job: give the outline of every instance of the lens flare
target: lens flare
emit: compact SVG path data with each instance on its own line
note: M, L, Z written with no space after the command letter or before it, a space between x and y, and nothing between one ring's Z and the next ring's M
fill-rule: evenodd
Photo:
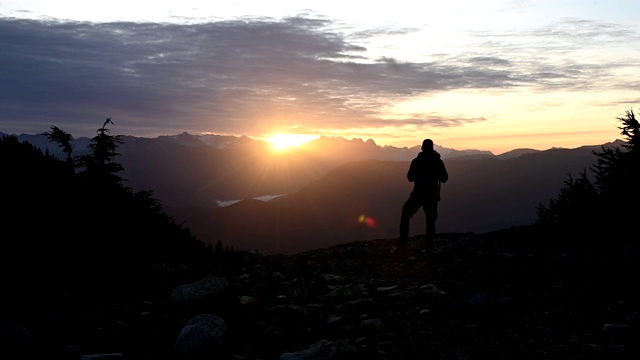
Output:
M367 215L362 214L361 216L360 214L358 221L359 223L363 223L367 226L371 228L373 228L377 226L376 220L371 217L365 216Z

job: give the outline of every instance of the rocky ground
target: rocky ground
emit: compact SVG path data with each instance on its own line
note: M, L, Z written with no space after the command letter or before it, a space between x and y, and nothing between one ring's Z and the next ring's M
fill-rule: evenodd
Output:
M115 359L487 359L629 359L638 357L640 310L637 292L639 272L637 251L627 246L619 253L580 252L548 249L528 241L519 241L517 232L480 237L473 234L439 234L433 254L422 252L422 237L411 238L406 248L391 252L392 240L384 239L355 242L289 256L262 256L256 252L228 252L221 256L213 267L204 271L163 267L151 269L140 295L108 294L94 301L78 296L63 296L53 301L44 295L40 308L5 319L0 330L0 353L2 358Z

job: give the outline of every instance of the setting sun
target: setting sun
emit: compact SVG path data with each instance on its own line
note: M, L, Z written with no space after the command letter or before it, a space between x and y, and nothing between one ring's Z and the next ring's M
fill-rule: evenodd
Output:
M275 150L282 150L298 146L305 143L313 140L317 138L317 136L302 134L271 134L266 140L272 145Z

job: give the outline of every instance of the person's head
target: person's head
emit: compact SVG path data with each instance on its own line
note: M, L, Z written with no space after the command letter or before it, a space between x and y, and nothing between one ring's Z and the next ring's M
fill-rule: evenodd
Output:
M430 139L425 139L422 143L421 149L424 151L434 150L432 149L434 149L433 145L433 141Z

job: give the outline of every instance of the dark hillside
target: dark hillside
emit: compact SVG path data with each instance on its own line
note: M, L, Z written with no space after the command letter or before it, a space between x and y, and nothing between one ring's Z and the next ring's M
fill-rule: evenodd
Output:
M555 149L526 154L513 158L503 160L491 159L482 159L470 161L462 160L450 160L446 162L450 175L450 181L443 186L443 198L440 209L439 227L444 232L469 231L479 233L497 230L514 226L532 224L536 218L535 208L541 202L545 202L556 194L569 174L575 175L593 165L596 159L589 148L578 148L576 149Z
M400 210L413 185L405 179L409 162L369 160L350 162L318 178L294 193L272 200L267 203L245 202L236 206L211 209L192 209L168 208L169 213L189 227L206 242L214 243L219 240L239 250L258 249L262 254L284 253L289 254L310 249L334 245L354 239L392 238L397 236ZM594 164L596 159L589 148L557 149L528 154L508 159L459 157L445 161L451 180L442 186L442 199L439 209L438 232L470 232L479 233L533 223L536 218L536 206L555 196L569 173L576 174ZM424 215L420 210L412 220L411 235L424 234ZM362 216L374 219L375 228L359 221Z
M199 143L190 146L180 143L141 138L125 137L120 159L126 171L123 175L128 181L128 185L135 189L153 189L155 194L168 207L216 207L218 201L224 201L249 198L266 195L274 195L294 192L307 183L335 167L334 163L312 154L304 154L292 153L282 157L273 155L266 145L226 149L222 150Z

